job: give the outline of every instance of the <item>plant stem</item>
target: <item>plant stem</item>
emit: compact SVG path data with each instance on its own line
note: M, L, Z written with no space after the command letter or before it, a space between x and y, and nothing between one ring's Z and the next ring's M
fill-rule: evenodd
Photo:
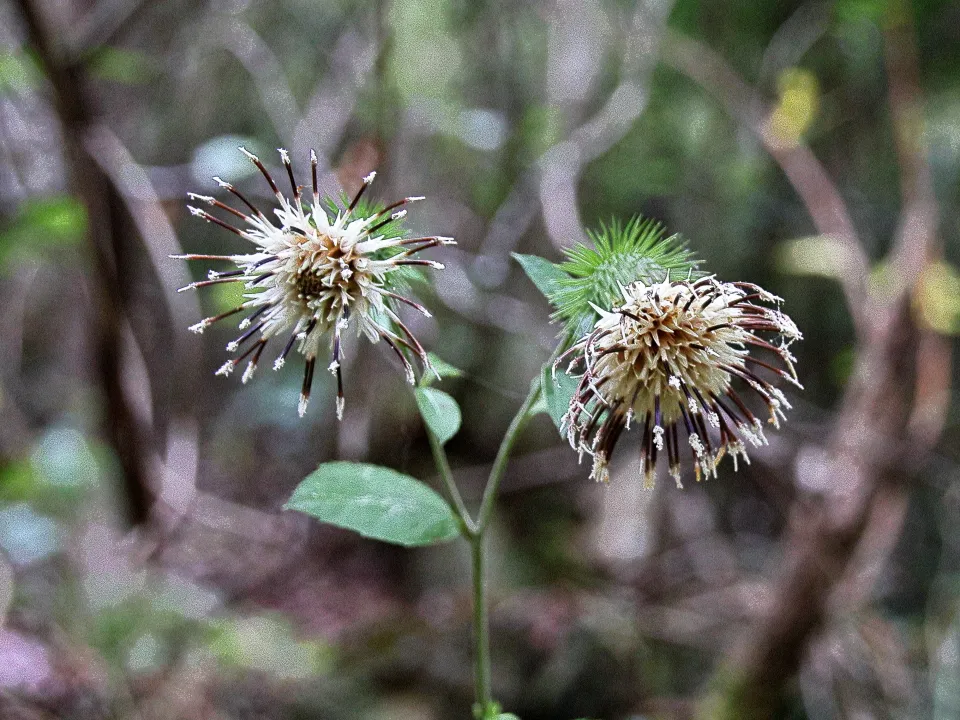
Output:
M512 448L530 417L530 411L539 398L541 391L540 379L538 375L532 382L527 396L511 423L503 438L486 484L476 525L478 535L482 536L491 518L497 491L505 470Z
M485 533L491 518L497 491L505 470L511 450L530 417L530 412L541 393L540 376L532 381L527 396L511 422L502 440L485 486L477 521L472 519L454 479L444 448L428 427L427 433L437 468L462 525L463 534L470 544L472 580L475 702L474 713L477 720L487 720L495 711L491 687L491 662L485 550Z
M486 574L485 567L484 536L481 530L470 537L472 577L473 603L474 664L475 698L475 717L480 718L487 718L492 704L490 648Z
M485 487L478 517L470 539L472 564L474 655L474 671L476 702L475 713L478 718L487 718L492 714L491 665L485 546L485 533L490 521L497 490L505 470L510 452L530 416L530 411L540 395L540 378L536 377L531 384L527 397L514 417L502 441Z
M437 469L453 504L454 509L462 524L462 532L469 541L475 536L477 528L464 502L454 479L444 447L433 432L427 427L427 434Z

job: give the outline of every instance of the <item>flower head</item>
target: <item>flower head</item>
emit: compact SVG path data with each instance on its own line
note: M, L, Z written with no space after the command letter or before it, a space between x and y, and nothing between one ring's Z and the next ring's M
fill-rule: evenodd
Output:
M755 447L766 442L761 423L733 387L734 381L742 382L768 407L771 423L778 427L790 403L770 380L782 378L799 387L788 345L802 336L794 323L776 307L781 299L750 283L723 283L712 277L672 282L668 279L652 284L637 282L621 288L623 302L609 311L595 307L600 316L591 332L577 341L559 360L571 356L570 371L579 366L584 370L562 423L572 447L593 456L592 479L609 480L608 462L620 436L635 421L640 428L641 472L648 487L653 485L658 454L666 452L669 473L681 486L681 456L688 447L698 481L702 474L715 475L718 462L728 452L736 468L738 455L748 462L745 440ZM780 367L752 355L751 349L770 353Z
M374 343L382 339L399 356L411 384L416 380L407 352L419 358L425 368L430 368L426 352L396 312L396 303L408 304L429 318L428 310L403 295L398 271L411 266L444 267L438 262L413 257L427 248L454 243L452 239L438 236L408 238L394 228L407 212L404 206L422 197L407 197L377 211L359 203L376 174L371 172L347 207L341 208L318 192L316 154L311 152L312 198L305 198L297 184L287 151L279 150L292 190L291 198L284 195L260 159L240 147L265 178L279 203L270 218L251 203L237 188L218 178L213 179L242 203L242 211L211 197L191 193L189 197L240 220L236 226L204 209L191 206L190 213L231 231L254 245L252 253L223 256L190 254L175 257L192 260L228 261L238 269L210 272L207 279L189 284L181 290L237 281L245 284L244 302L227 312L203 319L189 329L199 334L215 322L239 313L250 312L238 325L243 334L227 344L227 351L235 354L215 374L227 376L245 359L250 358L241 379L245 383L252 377L268 343L275 338L284 344L272 367L279 371L294 346L305 358L305 369L298 410L302 417L306 411L317 359L327 341L331 359L328 369L338 378L337 416L341 419L344 403L341 364L343 356L342 333L352 326Z

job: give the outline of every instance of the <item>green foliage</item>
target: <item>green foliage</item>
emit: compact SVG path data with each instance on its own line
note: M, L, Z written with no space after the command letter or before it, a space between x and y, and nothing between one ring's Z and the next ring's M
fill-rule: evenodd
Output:
M418 387L416 391L416 400L420 413L429 429L437 438L441 444L445 444L457 433L461 425L461 410L452 396L438 389L427 387Z
M446 502L428 486L411 477L384 467L362 463L332 462L322 465L300 483L284 508L303 512L323 522L354 531L366 537L409 547L420 546L451 540L459 535L457 519Z
M678 233L665 237L664 227L657 221L636 216L624 225L615 219L608 225L602 224L599 231L587 231L593 247L581 244L566 250L567 260L557 266L568 276L556 281L556 290L548 293L548 298L555 309L553 318L564 323L564 335L569 341L587 332L599 317L593 306L609 309L622 302L621 287L637 281L648 283L663 281L668 275L675 277L700 276L696 269L699 264Z
M560 282L569 277L558 265L536 255L528 255L516 253L512 253L512 257L517 260L529 278L543 295L549 298L560 289Z
M428 352L427 356L431 364L437 375L441 378L458 378L464 376L462 370L447 362L432 352ZM421 386L428 386L434 377L432 373L426 373L421 381Z
M406 294L414 287L429 287L429 281L421 269L413 266L400 266L385 276L390 290L399 294ZM358 218L369 217L379 212L385 207L384 203L370 200L366 196L358 202L351 215ZM388 221L376 232L376 236L406 237L410 234L404 223L404 218ZM334 218L350 204L351 198L341 194L339 206L332 198L328 197L323 200L330 217ZM403 252L408 248L394 246L382 249L372 254L373 259L384 260Z
M85 210L78 200L67 194L38 199L29 200L20 204L12 224L0 233L0 265L8 266L15 263L18 258L27 257L73 245L83 237L87 227L87 218Z
M247 291L245 283L224 283L208 288L211 292L201 295L201 301L210 305L211 309L210 314L215 314L229 310L236 307L244 302Z
M331 649L320 641L299 639L288 621L281 617L264 615L245 618L230 618L216 622L211 630L210 648L216 657L226 666L258 670L284 680L303 680L328 672L331 664Z
M101 79L127 85L137 85L147 83L154 74L147 56L140 52L107 46L96 49L89 60L89 67L92 74Z
M554 375L551 363L547 363L543 368L541 374L541 382L542 394L547 411L559 431L563 415L567 410L578 385L578 380L564 372L560 367Z
M878 26L882 26L891 13L891 3L886 0L841 0L835 4L834 13L841 22L856 22L865 21L870 22Z
M9 462L0 467L0 509L10 506L29 507L41 516L49 516L58 521L73 519L82 513L83 503L103 480L109 476L112 457L107 447L94 443L72 428L53 426L38 437L29 455Z
M34 58L30 54L3 52L0 56L0 95L6 92L21 93L27 91L36 85L42 74Z
M781 242L777 249L775 258L778 270L786 274L817 276L838 280L842 278L848 264L851 260L849 250L838 240L826 235L818 235Z

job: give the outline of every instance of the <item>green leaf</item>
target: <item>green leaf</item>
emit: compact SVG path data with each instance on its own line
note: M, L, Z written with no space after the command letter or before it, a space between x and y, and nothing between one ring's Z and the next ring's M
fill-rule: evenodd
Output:
M8 90L19 93L26 92L38 84L38 79L42 77L42 73L33 57L27 54L4 52L0 54L0 95Z
M548 363L543 366L541 377L541 388L547 411L559 431L562 419L579 384L579 379L569 375L559 368L554 376L552 365Z
M569 279L567 274L557 265L545 259L535 255L528 255L516 253L511 254L517 261L530 279L542 294L549 299L559 288L560 280Z
M458 378L463 376L464 372L460 369L445 361L433 352L428 352L427 356L432 366L438 375L442 378ZM422 384L429 384L429 378L434 377L432 373L426 372Z
M387 468L369 464L345 462L330 462L322 465L301 482L284 508L303 512L323 522L354 531L366 537L409 547L420 546L451 540L459 534L458 522L450 507L436 492L414 478Z
M437 389L426 387L416 388L416 399L421 415L428 427L443 445L457 433L461 425L461 412L457 403L449 394Z
M82 239L87 227L87 218L84 206L72 196L60 195L26 201L20 204L11 226L0 234L0 266L13 266L21 259L49 252L55 252Z
M542 413L549 414L549 411L542 390L531 407L529 413L531 417Z
M475 720L519 720L519 718L513 714L501 712L502 708L500 704L496 702L491 701L483 705L475 702L472 708Z

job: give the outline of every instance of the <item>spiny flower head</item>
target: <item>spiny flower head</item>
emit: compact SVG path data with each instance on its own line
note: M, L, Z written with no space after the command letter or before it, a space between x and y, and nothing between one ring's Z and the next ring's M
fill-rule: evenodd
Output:
M548 298L555 309L552 319L563 323L565 339L569 342L587 333L597 320L596 307L610 307L619 301L622 287L636 281L651 283L661 280L669 273L677 277L701 277L696 269L699 264L678 233L666 237L664 227L657 221L636 216L624 225L616 219L594 231L587 230L591 245L580 244L565 250L566 260L555 267L561 274Z
M641 429L641 472L648 487L653 485L658 454L666 451L669 473L681 487L681 456L688 447L698 481L703 474L716 476L716 466L725 453L730 453L736 470L738 454L748 463L745 441L756 447L766 442L761 423L733 387L734 381L742 382L768 407L771 423L777 427L790 403L770 380L784 379L799 387L788 345L802 336L794 323L776 307L782 300L751 283L722 283L712 276L692 280L633 283L620 289L621 301L609 310L596 308L600 317L593 329L557 359L571 358L569 370L581 367L583 373L562 423L573 448L593 456L592 479L608 481L608 464L619 437L635 420ZM751 354L751 348L770 354L779 367Z
M294 346L305 358L305 370L298 409L301 416L305 414L317 360L325 343L329 342L331 361L327 369L337 377L337 417L342 418L344 402L341 366L343 355L342 335L352 325L375 344L382 338L401 360L410 383L416 382L408 351L430 368L426 352L396 312L396 303L407 304L429 318L430 313L419 304L403 296L402 271L410 266L444 267L438 262L413 257L427 248L454 243L452 239L438 236L408 238L395 227L407 212L404 206L423 197L407 197L377 211L359 202L376 175L368 175L353 200L343 209L318 192L316 153L311 151L312 198L305 198L295 178L289 155L284 149L279 150L293 193L286 198L260 159L240 147L265 178L279 203L269 218L232 185L216 177L217 184L238 199L245 208L241 211L214 198L191 193L188 197L239 219L238 227L204 209L190 206L190 213L233 232L253 244L253 252L229 256L193 255L175 256L183 259L233 262L237 270L210 271L208 279L190 284L180 290L241 281L245 286L244 302L227 312L203 319L189 329L199 334L215 322L242 312L250 312L239 324L242 334L227 345L227 351L236 354L215 373L227 376L245 359L250 358L241 379L245 383L252 377L268 343L275 338L284 343L272 366L279 371Z

